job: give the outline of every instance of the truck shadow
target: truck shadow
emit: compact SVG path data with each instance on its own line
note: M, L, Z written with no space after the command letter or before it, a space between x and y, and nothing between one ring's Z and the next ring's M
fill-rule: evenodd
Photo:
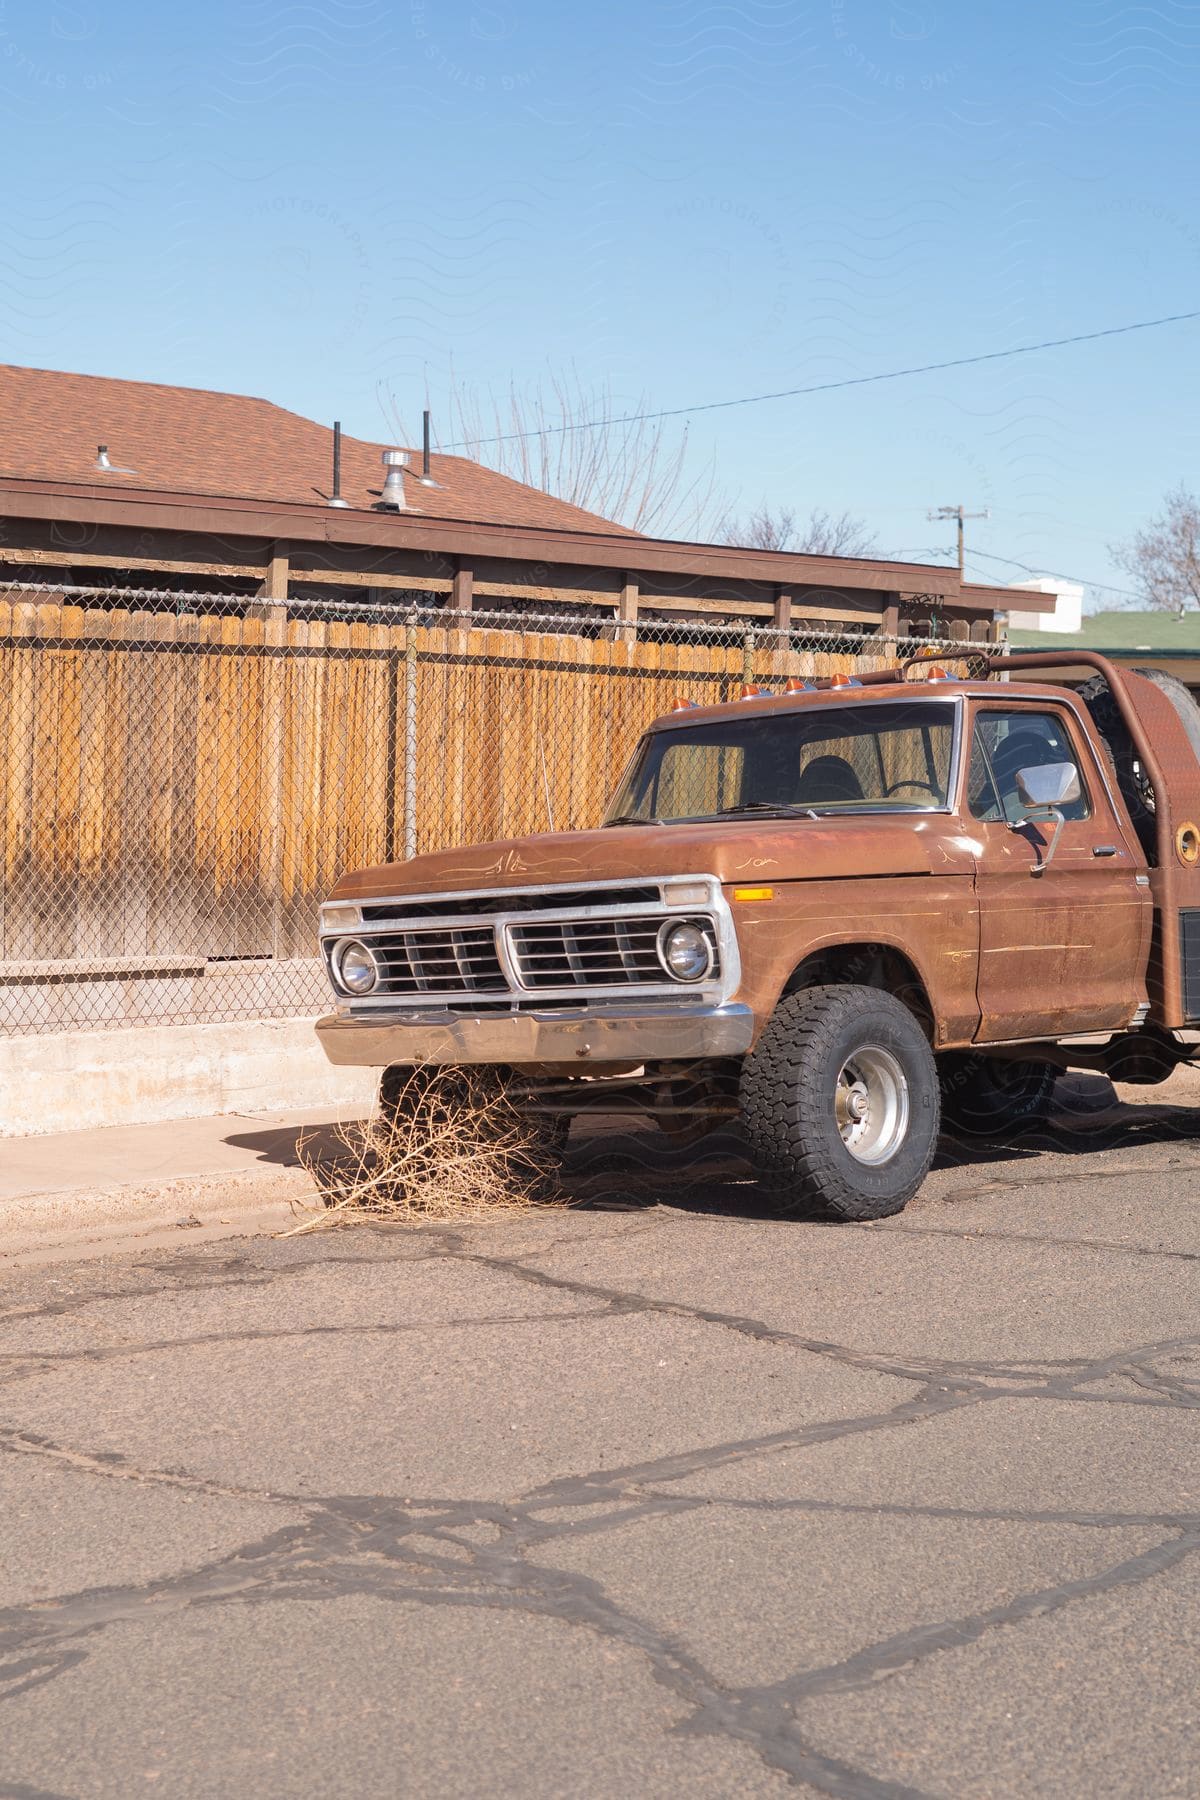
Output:
M683 1146L652 1125L631 1127L626 1119L598 1116L575 1123L566 1160L563 1187L568 1204L586 1210L642 1211L660 1204L690 1212L765 1218L778 1216L778 1209L763 1196L737 1127L723 1129ZM1123 1146L1200 1141L1200 1107L1121 1102L1106 1078L1070 1075L1057 1085L1055 1110L1049 1121L1008 1136L1004 1142L943 1135L933 1167L938 1170L1040 1162L1048 1157L1084 1157ZM228 1144L254 1152L260 1163L282 1169L297 1168L315 1155L324 1168L334 1169L348 1154L337 1124L231 1132Z
M582 1209L639 1210L659 1204L690 1211L761 1217L778 1217L778 1209L763 1197L737 1128L718 1131L687 1147L676 1145L655 1128L621 1129L623 1122L594 1120L586 1128L576 1127L567 1161L566 1186L569 1199ZM1200 1141L1200 1108L1121 1102L1106 1078L1074 1075L1060 1082L1051 1119L1009 1135L1003 1142L943 1134L933 1166L934 1171L1025 1163L1033 1166L1051 1157L1081 1158L1124 1146Z

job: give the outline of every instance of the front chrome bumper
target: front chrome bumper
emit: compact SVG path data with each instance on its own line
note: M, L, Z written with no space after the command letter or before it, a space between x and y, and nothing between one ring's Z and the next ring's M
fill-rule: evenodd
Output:
M742 1055L751 1048L755 1018L749 1007L737 1004L697 1007L679 1003L655 1008L642 1005L469 1014L405 1009L388 1015L330 1015L317 1022L317 1032L328 1059L336 1065L375 1067L424 1063L492 1065L563 1063L651 1062Z

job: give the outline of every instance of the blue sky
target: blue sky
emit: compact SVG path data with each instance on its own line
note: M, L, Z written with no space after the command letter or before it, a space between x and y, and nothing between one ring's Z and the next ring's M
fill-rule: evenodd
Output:
M362 435L388 438L395 416L418 419L427 386L438 418L451 374L481 389L529 384L572 366L586 385L609 384L620 403L675 407L977 353L1200 307L1200 8L1174 0L957 5L941 0L656 0L577 9L540 0L247 0L176 9L142 0L0 0L0 96L8 126L0 226L0 359L259 394ZM689 453L736 500L861 513L890 553L914 555L950 539L924 512L958 500L993 515L970 531L980 578L1019 577L1001 558L1126 586L1108 554L1178 481L1200 482L1200 323L886 385L694 416Z

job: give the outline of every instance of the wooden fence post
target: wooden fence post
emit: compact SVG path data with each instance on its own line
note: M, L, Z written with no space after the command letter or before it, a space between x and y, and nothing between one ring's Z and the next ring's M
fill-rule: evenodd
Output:
M449 610L469 614L473 609L473 568L459 558L453 574Z

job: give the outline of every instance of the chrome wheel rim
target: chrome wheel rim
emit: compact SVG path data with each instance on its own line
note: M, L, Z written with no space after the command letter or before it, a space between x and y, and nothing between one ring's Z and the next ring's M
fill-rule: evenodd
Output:
M855 1161L869 1166L883 1164L895 1154L907 1134L910 1110L908 1084L898 1059L889 1051L879 1046L863 1046L847 1058L838 1074L835 1093L836 1120L843 1143Z

